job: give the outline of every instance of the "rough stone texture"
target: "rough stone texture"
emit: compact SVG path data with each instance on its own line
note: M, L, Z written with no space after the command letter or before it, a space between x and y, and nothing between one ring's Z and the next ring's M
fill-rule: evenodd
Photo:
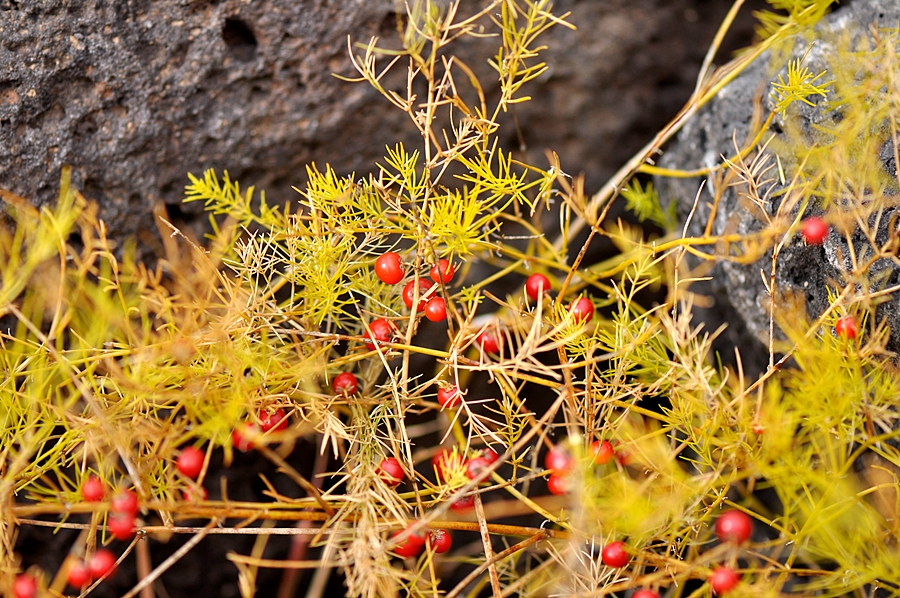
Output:
M691 169L714 166L735 153L733 135L739 141L746 139L755 103L762 97L767 116L774 108L770 82L786 76L786 67L775 73L770 67L770 56L766 52L723 90L686 125L660 161L663 167ZM771 250L755 264L746 266L728 262L719 263L711 272L712 282L704 290L712 294L716 302L714 308L697 311L714 328L723 322L735 324L718 345L727 359L732 346L740 346L758 368L765 366L758 358L766 354L757 339L767 339L769 331L769 296L759 271L770 273L772 256ZM833 226L823 246L806 245L799 234L780 252L775 281L782 292L791 292L804 296L809 314L816 318L830 305L828 290L849 268L849 246L845 237ZM836 55L836 34L849 31L861 36L874 21L888 27L900 23L900 6L894 0L854 0L844 3L819 24L807 63L814 74L828 67L828 59ZM724 191L712 227L712 234L756 232L764 228L762 215L732 187ZM841 115L822 101L821 96L812 96L814 107L797 102L786 118L793 118L811 143L824 142L814 125L834 124ZM701 180L657 178L663 202L676 201L682 223L691 211ZM715 189L715 177L709 177L688 230L689 235L702 235L709 218ZM900 348L900 298L895 297L879 306L875 316L880 320L886 318L893 332L888 346L893 350ZM777 114L770 130L778 134L767 152L775 165L773 147L788 147L785 118ZM900 271L887 259L880 259L869 272L873 279L878 270L891 270L883 284L892 285L900 281ZM882 146L879 158L885 175L896 177L891 145ZM889 207L882 216L876 241L884 244L896 209ZM775 214L781 200L778 192L785 187L776 181L772 186L772 198L765 208L770 215ZM852 236L855 251L860 255L872 248L858 229ZM789 181L797 160L790 155L781 151L778 155ZM792 57L796 59L806 52L809 44L798 38ZM804 215L822 213L816 198Z
M390 0L128 1L114 2L0 0L0 186L42 205L56 197L61 165L74 165L74 183L99 204L114 237L150 230L143 241L156 237L149 215L155 202L167 203L174 216L190 221L200 215L201 205L180 206L187 171L225 170L246 185L255 184L280 203L297 197L290 185L303 185L307 162L330 163L341 173L367 172L383 154L385 145L400 140L417 143L410 123L366 85L337 81L331 73L354 74L347 58L347 40L366 41L373 35L396 36L395 4ZM546 37L549 72L529 90L536 100L508 114L504 141L512 148L526 143L525 158L544 165L546 148L558 151L568 173L588 172L588 189L595 188L679 108L690 92L699 62L730 3L706 0L607 0L592 2L558 1L557 12L570 11L579 31L555 28ZM494 40L461 43L459 53L487 81L492 77L485 61ZM749 42L749 14L738 28L739 43ZM399 88L402 78L387 81Z

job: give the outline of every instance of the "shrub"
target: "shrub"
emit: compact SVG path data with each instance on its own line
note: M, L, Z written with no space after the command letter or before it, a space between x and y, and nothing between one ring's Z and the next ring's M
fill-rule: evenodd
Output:
M422 135L421 148L391 147L375 175L355 179L311 164L299 203L277 206L213 170L190 178L186 200L206 203L214 231L205 247L165 222L166 254L152 270L111 245L94 207L72 188L65 171L57 205L38 210L5 191L11 227L0 230L0 307L11 323L0 353L7 376L0 384L0 424L3 588L32 579L59 592L66 579L61 572L21 572L14 548L17 527L43 523L84 530L69 564L85 562L110 536L135 537L122 551L140 550L143 536L192 534L187 551L211 533L254 533L261 538L252 554L231 554L245 597L253 594L258 568L294 566L260 557L275 522L308 523L279 530L300 535L315 527L320 567L341 569L349 596L475 594L489 584L494 595L608 594L649 587L672 596L691 586L772 596L790 588L836 596L876 586L900 592L896 550L897 399L900 385L884 328L871 314L880 291L860 291L859 277L837 282L832 307L817 319L773 290L771 317L787 340L771 339L772 367L755 380L713 358L710 333L692 321L689 254L705 263L772 255L799 230L809 196L824 193L828 219L848 234L885 208L868 195L833 191L854 188L853 169L817 171L826 158L801 159L779 210L758 232L684 239L674 232L651 242L639 228L605 218L619 189L639 216L672 225L652 188L631 178L639 172L683 176L648 165L651 154L753 58L811 26L831 2L772 2L785 13L765 13L760 44L715 72L704 72L696 93L676 120L593 198L550 155L548 166L524 165L497 143L498 115L526 99L522 87L541 74L539 36L553 25L570 26L544 2L504 0L470 16L415 2L402 28L403 49L392 54L371 44L350 50L361 78L407 115ZM293 484L300 498L286 496L270 484L267 502L236 503L223 480L205 478L210 450L223 452L226 467L235 449L257 451ZM498 35L496 101L447 49L459 37L484 34L483 25ZM756 200L768 169L754 160L771 119L762 121L746 146L720 165ZM302 438L313 438L339 465L327 476L309 477L284 459ZM781 82L778 110L787 113L812 82L800 74ZM584 264L586 248L602 236L622 250L606 263ZM452 530L480 549L442 542L448 556L439 556L425 529ZM715 524L721 515L741 518L740 541L716 542ZM439 296L444 302L447 320L428 324L412 305ZM385 71L407 67L409 87L400 92L381 86ZM832 154L856 143L860 129L835 131ZM834 325L850 314L858 319L858 334L833 334ZM834 98L867 115L870 100L839 93ZM145 576L127 596L135 595L172 565L170 559ZM666 289L661 304L641 305L638 299L647 289ZM884 58L897 46L896 32L880 39ZM178 462L188 447L196 458L187 474ZM534 271L546 277L535 292L524 287ZM895 110L877 108L895 132ZM331 381L355 375L352 392ZM583 227L589 232L583 246L569 245ZM500 280L514 283L515 292L498 293ZM552 470L554 497L542 491ZM205 519L199 531L184 520ZM896 243L882 247L896 260Z

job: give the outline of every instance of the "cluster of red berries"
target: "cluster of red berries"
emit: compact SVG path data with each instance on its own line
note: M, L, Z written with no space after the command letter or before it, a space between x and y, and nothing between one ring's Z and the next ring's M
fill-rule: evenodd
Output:
M442 529L432 530L427 534L422 530L410 531L414 524L411 524L407 529L394 532L390 536L392 540L407 532L406 537L398 541L393 548L394 554L403 558L417 557L427 544L435 553L445 553L452 547L452 539L448 531ZM405 472L401 463L395 457L387 457L382 459L378 467L378 474L388 485L395 486L401 483L405 476Z
M747 541L751 536L753 527L751 518L739 510L726 511L716 522L715 531L720 541L739 545ZM715 595L725 595L736 587L741 579L741 575L729 567L719 566L714 569L709 578L710 587ZM621 568L627 566L630 561L630 557L626 544L620 541L615 541L607 544L602 548L601 559L606 566L613 568ZM633 594L633 598L659 598L659 593L649 589L640 589Z
M139 499L134 491L129 489L121 489L110 499L106 528L112 537L121 541L129 541L134 537L136 528L136 519L140 511ZM116 566L116 557L110 550L100 548L88 559L74 559L70 561L66 573L67 584L74 588L82 588L89 584L112 575ZM179 472L192 480L196 480L202 472L205 461L205 453L196 447L184 447L176 460L176 466ZM82 498L87 502L94 503L104 501L107 496L107 487L96 475L90 475L82 483L80 490ZM34 598L38 592L38 581L32 574L24 573L17 576L13 587L15 598ZM261 419L260 429L272 429L287 424L282 409L280 415L276 412ZM204 488L200 487L204 500L206 496Z
M480 451L473 457L467 460L461 455L445 449L441 450L432 457L431 462L437 473L438 479L445 482L452 476L453 472L465 467L467 478L474 479L487 467L496 462L499 457L498 453L489 447ZM386 457L381 460L378 467L378 474L388 485L396 486L404 479L405 473L401 463L395 457Z
M717 519L715 525L715 532L720 542L738 545L742 544L750 539L753 529L752 519L744 512L737 510L728 510ZM709 578L710 587L715 595L724 595L731 591L740 583L741 577L739 573L727 566L719 566L714 569Z
M408 535L396 543L393 549L394 554L403 558L417 557L426 545L435 553L446 553L452 546L452 538L450 534L447 530L441 529L432 530L426 534L423 530L410 531L416 523L408 525L407 530L399 530L392 533L390 537L393 540L406 532Z
M137 495L132 490L122 489L111 498L106 526L111 536L118 540L129 541L135 536L135 521L140 509ZM66 574L67 583L74 588L80 588L113 574L116 566L116 556L110 551L101 547L87 560L79 558L70 560ZM90 475L82 483L80 490L82 498L87 502L94 503L104 501L108 493L105 484L96 476ZM14 583L13 594L16 598L34 598L38 593L38 581L34 575L24 573L17 576Z
M118 492L112 499L110 505L110 514L107 521L107 527L113 537L119 540L126 541L130 540L134 537L135 531L135 520L140 510L138 499L137 495L131 490L125 489Z
M429 275L433 283L420 278L408 281L402 292L402 297L407 307L412 310L416 293L419 298L416 308L416 312L424 312L425 318L436 323L447 318L446 303L443 298L436 295L429 296L439 284L452 282L455 272L452 263L445 259L440 259L431 269ZM375 264L375 273L382 282L392 285L400 282L406 277L400 255L394 252L386 252L377 258ZM393 324L385 318L378 318L369 323L365 338L365 346L370 350L374 350L377 344L390 342L394 337L396 330ZM496 326L490 325L480 331L476 338L475 343L483 353L499 354L503 344L503 338ZM591 300L586 297L581 297L570 303L569 310L576 322L585 324L593 318L595 309ZM548 277L538 272L528 277L525 284L525 292L531 299L536 301L540 295L550 290L551 284Z
M499 354L503 344L503 336L495 325L488 325L476 336L475 343L483 353ZM569 307L569 311L577 323L585 324L592 320L595 310L592 300L585 297L580 297L572 302ZM544 274L536 273L529 276L525 284L525 292L531 299L536 301L538 297L549 291L551 287L549 279Z
M595 309L592 301L586 297L580 297L569 304L569 311L577 323L586 324L591 321L594 315ZM528 277L525 284L525 292L533 301L537 301L540 296L550 291L551 287L550 281L547 276L536 272Z
M87 560L79 558L70 560L67 572L67 583L74 588L82 588L98 580L103 579L113 574L116 568L116 557L110 550L100 548ZM14 598L35 598L38 594L38 581L32 574L24 573L18 575L14 581L13 594Z
M488 447L478 452L471 459L467 459L462 455L446 449L439 450L431 459L431 463L440 482L445 482L452 478L454 473L464 469L467 477L472 480L478 477L485 468L489 467L499 459L499 453ZM451 504L451 508L454 512L461 513L467 512L474 507L474 497L470 495L458 499Z
M190 446L184 448L179 455L176 464L178 471L191 480L194 481L200 476L205 462L205 453L199 449ZM184 490L184 498L189 501L198 500L205 500L209 497L207 491L200 485L195 483Z
M463 455L444 449L438 452L432 457L431 462L437 474L439 480L444 482L453 476L453 472L465 468L466 474L469 479L475 479L485 468L490 466L498 460L499 456L497 452L490 448L484 448L470 459L466 459Z
M830 230L830 226L820 218L812 216L803 220L801 230L802 235L805 241L809 245L822 245ZM857 321L853 316L848 315L839 318L835 325L835 332L839 337L850 340L855 339L859 331L859 325Z
M557 444L545 455L545 468L552 471L547 481L549 491L555 495L563 495L568 493L570 489L568 476L574 468L575 462L570 452L563 445ZM624 465L628 455L618 450L607 440L592 442L591 448L592 460L594 464L601 465L606 464L615 457Z
M258 439L264 434L271 432L283 432L288 428L289 422L287 415L283 409L278 408L273 411L260 413L259 418L259 424L252 422L244 422L234 429L232 433L232 443L235 448L242 452L246 452L255 447Z
M574 459L568 450L560 445L555 445L547 454L545 458L545 467L553 472L548 479L548 490L553 494L562 496L570 491L568 476L574 468ZM631 561L625 542L615 541L605 545L601 552L601 560L607 566L613 568L623 568ZM615 449L609 441L598 441L592 443L593 461L598 464L604 464L610 461L615 455ZM641 589L633 595L642 598L659 598L657 593L648 589Z
M545 467L553 472L548 479L548 488L551 493L559 495L567 493L569 489L567 478L574 468L574 458L563 445L555 445L545 456ZM752 519L740 510L728 510L716 520L715 531L720 541L740 545L750 538L753 528ZM741 579L739 574L729 567L720 566L713 571L709 579L710 586L716 595L724 595L738 585ZM607 544L602 550L601 557L604 564L613 568L625 567L631 560L624 542L615 541ZM619 451L608 441L597 441L592 444L593 463L604 464L615 458L622 462L627 461L627 455ZM653 590L643 589L633 595L643 598L659 597Z
M113 553L106 549L99 549L93 554L89 560L77 559L70 563L67 574L67 581L70 586L74 588L81 588L93 582L106 577L114 573L116 565L116 558Z
M111 499L109 508L110 512L107 521L107 529L114 538L125 541L129 540L134 536L135 526L135 521L140 509L137 495L130 489L122 489ZM91 475L83 483L81 489L82 496L86 502L101 502L106 496L106 489L102 481L95 476Z
M440 259L431 269L429 275L434 285L428 283L422 278L411 280L405 286L402 292L402 297L408 308L412 310L416 293L419 298L416 308L416 312L423 312L428 321L437 322L445 320L447 316L446 302L443 298L434 294L428 297L429 293L439 285L451 282L456 271L450 260ZM377 277L386 284L394 285L402 281L405 277L400 255L395 252L386 252L377 258L374 269ZM371 337L375 340L391 340L379 338L375 333L374 324L383 320L376 320L370 324ZM374 343L367 343L367 347L374 349Z

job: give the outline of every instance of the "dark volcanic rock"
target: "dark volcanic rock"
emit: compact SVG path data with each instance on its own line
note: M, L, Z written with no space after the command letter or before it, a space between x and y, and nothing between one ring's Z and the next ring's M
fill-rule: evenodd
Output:
M809 98L813 105L795 102L785 115L776 115L770 129L776 136L764 154L772 167L766 205L759 207L748 201L740 186L718 189L715 175L707 179L687 234L701 236L709 219L716 191L722 194L711 229L713 235L756 232L765 228L766 214L773 217L781 204L784 185L778 181L777 164L781 164L788 182L798 168L798 137L803 151L834 142L824 131L838 126L844 109L817 95ZM664 167L678 169L710 168L736 153L734 139L740 144L747 138L755 105L762 101L764 118L774 110L771 82L787 77L787 60L774 61L768 51L753 63L690 121L659 162ZM720 261L711 274L713 280L702 290L714 295L716 307L699 313L714 328L722 322L737 325L719 345L727 359L732 346L740 346L749 355L766 356L757 339L767 342L769 331L769 296L761 272L768 278L773 255L770 249L758 262L748 265ZM816 318L830 306L829 289L839 289L845 284L852 251L844 234L833 226L823 246L808 245L797 235L780 251L775 281L780 292L804 297L809 315ZM790 60L806 56L804 64L814 75L824 70L828 73L820 82L824 83L837 69L838 46L855 36L857 40L867 37L872 23L895 28L900 20L900 5L893 0L852 0L826 17L817 27L811 41L798 36ZM887 185L878 193L883 210L879 221L874 213L868 218L878 245L884 243L895 223L896 167L891 143L884 143L870 161L879 165ZM657 178L662 202L676 201L682 223L692 209L701 180ZM900 311L896 294L878 306L875 317L886 320L892 331L889 349L900 350ZM869 281L876 283L869 291L897 284L900 271L890 259L880 259L868 270ZM872 246L859 229L850 235L857 257L872 256ZM822 197L813 196L803 216L823 213ZM834 85L862 85L866 75L860 71ZM885 128L875 123L860 139L886 135ZM834 218L848 217L840 205L832 209ZM765 366L756 358L754 370Z
M75 185L100 204L112 236L121 238L152 227L149 216L155 202L167 203L174 216L190 222L203 209L198 205L180 206L187 172L228 169L233 178L266 190L275 203L295 200L291 185L304 185L307 162L330 163L342 174L370 171L388 144L418 142L406 116L393 108L366 85L341 82L331 74L354 75L348 59L348 39L365 42L373 35L396 39L396 4L390 0L345 1L269 0L87 2L79 0L0 0L0 186L42 205L56 197L61 165L72 164ZM528 90L535 99L506 115L505 143L511 148L527 147L523 157L545 165L545 149L558 151L568 173L588 172L588 188L595 188L679 108L690 92L702 54L730 3L699 0L575 1L557 2L556 13L571 10L577 32L558 27L546 35L548 72ZM463 41L456 49L487 83L493 78L485 60L494 54L495 39ZM400 70L387 84L399 90L406 83ZM744 44L750 25L743 21Z
M61 164L73 164L75 184L89 197L99 201L115 235L133 234L146 224L154 201L178 204L188 171L213 166L232 169L235 174L259 173L273 167L278 177L300 176L302 162L310 155L301 148L314 146L319 130L334 128L336 121L360 102L364 88L336 85L331 70L346 70L346 35L373 35L392 5L385 2L346 3L292 2L112 2L17 2L8 0L0 14L0 185L42 204L56 196Z

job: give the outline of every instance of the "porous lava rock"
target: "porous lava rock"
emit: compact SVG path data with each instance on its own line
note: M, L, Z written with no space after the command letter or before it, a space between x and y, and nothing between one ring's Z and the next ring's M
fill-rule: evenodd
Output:
M332 75L354 76L347 47L379 35L387 45L396 44L399 3L388 0L344 1L282 0L210 0L91 2L79 0L0 0L0 186L39 205L56 198L61 165L72 164L74 185L99 203L113 239L142 233L142 241L153 243L156 236L151 215L154 205L165 204L176 220L204 222L201 205L181 205L187 172L228 169L232 178L267 191L271 203L297 200L293 185L304 186L307 163L332 164L339 174L371 172L388 144L420 142L406 115L392 107L366 84L345 82ZM562 0L553 9L558 14L568 11L577 31L555 26L542 40L549 48L542 56L551 68L527 90L534 99L505 114L504 143L526 160L546 165L545 150L557 150L568 173L588 172L587 189L595 188L681 106L690 93L700 60L729 4L704 0L605 0L593 2ZM455 50L487 83L494 78L486 60L496 52L497 38L462 41ZM402 66L383 82L391 89L406 91ZM747 14L740 43L749 42Z
M787 79L787 61L801 58L811 73L827 72L819 82L825 82L842 40L869 35L873 24L895 28L900 22L900 5L892 0L854 0L843 3L818 24L812 37L797 36L791 54L778 60L766 51L686 124L658 162L664 168L689 170L713 167L736 154L735 143L746 142L755 110L763 106L762 120L774 110L773 82ZM737 184L720 190L715 175L708 176L701 191L701 178L656 178L662 202L675 201L682 224L694 209L687 231L688 236L702 236L711 215L716 193L721 194L710 231L712 235L756 233L765 227L765 217L759 210L764 209L769 216L776 214L784 197L779 164L785 180L789 183L797 165L791 151L782 151L797 140L788 136L787 129L802 131L808 146L830 143L822 129L839 122L841 108L814 94L807 104L797 100L785 114L776 114L769 130L775 137L765 150L769 181L762 190L768 202L760 208L747 201L746 189ZM720 261L709 274L711 280L694 288L713 297L715 305L696 309L697 315L713 329L726 322L730 325L715 346L726 360L733 357L733 346L741 347L745 366L749 364L754 371L765 367L770 321L768 282L773 257L771 249L753 264ZM810 317L816 318L830 306L829 290L839 289L849 268L850 244L845 234L833 227L822 245L806 244L801 235L794 235L779 253L775 278L777 297L803 297ZM877 307L876 319L886 319L892 332L887 348L900 350L900 300L895 293ZM876 260L869 271L869 278L888 288L900 282L900 271L890 258ZM870 218L876 244L883 244L896 224L896 207L888 207ZM889 186L896 185L896 167L891 144L881 145L876 159ZM872 251L872 244L858 229L849 235L856 255L863 256ZM824 213L820 197L812 197L803 217ZM873 126L872 134L885 135L884 128ZM897 192L889 188L881 190L889 196Z

